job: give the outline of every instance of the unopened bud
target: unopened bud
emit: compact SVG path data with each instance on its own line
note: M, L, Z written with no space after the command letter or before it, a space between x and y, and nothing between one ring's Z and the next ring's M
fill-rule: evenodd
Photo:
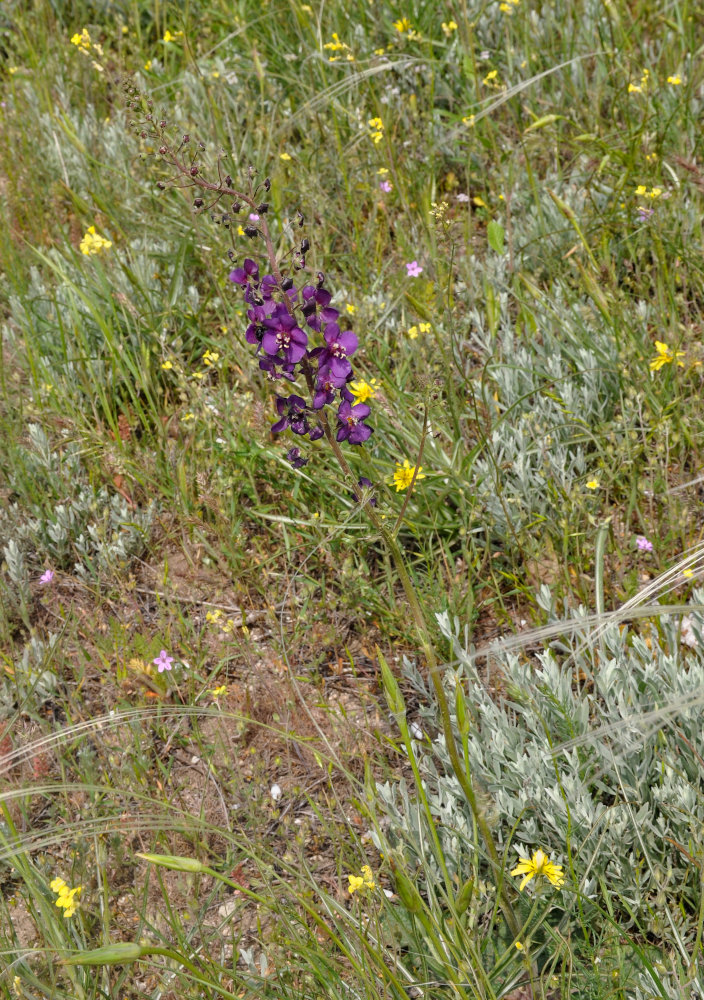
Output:
M159 190L163 190L166 188L166 184L162 181L158 181L156 185Z
M305 255L310 248L310 243L309 239L305 238L301 242L300 249L300 253Z
M304 215L298 210L297 215L299 227L301 227L304 225L305 219Z
M235 214L239 213L241 210L241 205L239 202L235 202L232 206L231 211Z
M224 183L226 187L231 187L232 185L232 179L230 175L227 175L225 178L223 183Z
M256 227L252 226L248 226L244 228L244 234L250 239L254 238L258 235L259 231Z
M182 144L186 144L190 142L190 135L188 134L184 134L182 138Z
M269 204L263 201L257 208L257 212L260 214L266 214L269 208Z
M264 182L264 186L266 191L268 192L269 191L271 187L271 183L270 178L267 177Z
M190 175L194 177L198 175L199 171L198 167L194 165L190 169Z
M167 121L163 119L159 121L159 127L164 130L167 126Z
M283 279L281 284L282 290L286 291L293 287L293 278L288 277Z
M199 209L203 206L204 202L205 201L201 198L196 198L193 203L194 207L194 208Z
M166 155L168 151L168 149L166 146L162 145L159 149L159 153L162 155Z

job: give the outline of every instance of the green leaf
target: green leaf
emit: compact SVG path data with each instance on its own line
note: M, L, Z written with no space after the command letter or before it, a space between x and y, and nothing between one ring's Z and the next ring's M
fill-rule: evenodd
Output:
M63 964L70 965L86 965L90 966L119 964L123 964L135 961L146 955L153 953L153 948L142 946L132 942L124 942L105 946L77 954L63 959Z
M188 857L142 853L138 852L136 856L150 862L173 870L192 873L200 873L209 871L209 868L196 860Z
M489 244L496 253L502 255L504 252L504 245L505 233L504 228L499 222L492 220L487 227L487 235Z

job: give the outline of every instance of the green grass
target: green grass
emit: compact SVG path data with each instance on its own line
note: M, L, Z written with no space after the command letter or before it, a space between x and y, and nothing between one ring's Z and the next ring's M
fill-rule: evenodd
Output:
M404 996L415 983L428 997L513 997L527 983L536 996L677 997L701 978L701 742L696 725L700 648L682 645L675 608L698 610L704 316L701 13L693 3L452 4L120 0L110 3L5 0L0 6L0 326L0 997L315 996ZM310 464L294 471L284 456L293 441L270 436L274 397L245 340L246 308L227 276L232 263L262 246L204 212L193 212L193 191L176 189L153 141L130 128L124 81L150 97L170 132L204 144L202 174L271 178L269 223L281 257L301 234L310 239L307 272L324 271L336 305L360 337L355 374L379 381L368 446L344 449L354 475L373 480L383 524L394 524L445 668L456 738L476 779L528 948L517 950L497 902L494 874L447 761L438 705L395 562L323 443L306 445ZM561 895L516 893L514 857L542 846L565 866L569 882ZM61 965L59 958L124 941L172 950L123 965ZM194 857L239 885L147 864L137 852ZM618 869L602 867L601 810L624 817ZM57 874L83 890L77 915L63 921L48 885ZM555 796L542 816L530 793L543 758L554 760ZM419 461L424 470L409 498L392 484L396 463ZM350 897L346 877L370 863L379 887ZM86 257L79 245L92 225L112 246ZM524 775L510 753L516 731L533 769ZM382 655L402 682L398 693L379 680ZM683 355L653 370L657 340ZM149 666L164 648L179 662L169 675ZM576 822L585 796L593 796L594 830ZM86 53L70 41L86 27L92 44ZM620 717L637 749L612 735ZM529 629L518 645L490 641ZM454 617L469 633L452 641Z

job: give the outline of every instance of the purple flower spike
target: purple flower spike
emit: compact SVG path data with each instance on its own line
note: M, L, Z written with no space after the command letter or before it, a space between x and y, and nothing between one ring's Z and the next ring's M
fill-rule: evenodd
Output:
M636 546L639 551L652 552L654 547L652 542L643 536L637 536L636 541Z
M158 667L158 672L169 671L172 669L172 664L174 660L173 656L168 655L166 651L163 648L160 652L159 656L152 661L154 665Z
M341 389L346 385L346 377L335 376L329 368L319 369L316 391L313 398L312 404L314 409L320 409L324 406L330 404L334 401L336 390Z
M345 399L339 407L338 416L339 425L336 437L338 441L348 440L350 444L362 444L372 435L372 429L362 422L370 415L369 405L363 404L352 405Z
M296 325L296 321L284 304L278 304L271 317L264 322L267 331L262 335L261 347L269 356L279 356L280 351L283 355L283 360L291 364L296 364L305 356L308 339L307 334Z

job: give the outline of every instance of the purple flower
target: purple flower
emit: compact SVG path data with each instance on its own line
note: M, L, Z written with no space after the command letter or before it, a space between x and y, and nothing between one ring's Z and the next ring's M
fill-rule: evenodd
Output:
M407 273L408 277L419 277L423 270L423 267L415 260L411 262L406 264Z
M337 323L327 323L324 333L324 337L326 344L326 348L317 348L310 352L310 358L319 357L319 370L329 369L335 377L346 379L352 370L351 365L347 358L357 350L358 342L356 335L351 331L341 331Z
M358 481L358 485L362 490L367 491L374 488L374 484L366 477L360 477ZM371 496L366 502L371 506L377 507L377 500L375 496ZM356 503L357 501L357 496L353 493L353 497Z
M39 579L39 583L43 585L49 584L53 581L54 575L54 571L48 568L42 575Z
M641 551L649 552L653 551L653 543L644 536L636 536L636 545L638 550Z
M287 452L286 457L294 469L300 469L308 463L309 459L302 457L298 447L293 447Z
M639 207L637 211L637 217L639 221L643 223L649 220L654 213L654 210L646 207Z
M305 400L297 395L293 394L289 398L277 396L276 401L277 411L281 418L271 428L272 433L277 434L290 427L293 433L303 435L308 433L309 429L306 417L307 407Z
M349 401L344 400L339 407L337 416L339 424L336 437L338 441L348 440L350 444L362 444L372 435L372 429L362 422L369 416L371 411L368 405L364 404L351 405Z
M250 213L248 217L250 221L255 222L259 221L260 217L258 214L254 213Z
M336 390L341 389L345 386L347 380L345 376L336 376L329 368L323 368L319 370L316 391L313 398L312 405L315 410L320 409L324 406L330 404L334 401Z
M392 184L387 180L383 180L378 184L381 190L386 193L390 193L392 189Z
M254 282L258 281L259 273L258 265L252 259L245 259L243 267L235 268L229 275L229 280L240 285L245 286L249 285L250 277Z
M158 672L160 673L166 670L169 671L172 669L172 664L174 660L173 656L168 655L166 651L162 649L158 657L151 662L158 668Z
M295 365L305 356L308 339L307 334L296 325L296 321L284 304L278 304L275 308L271 317L263 321L266 330L263 334L261 342L262 349L270 356L278 356L282 352L284 361Z

